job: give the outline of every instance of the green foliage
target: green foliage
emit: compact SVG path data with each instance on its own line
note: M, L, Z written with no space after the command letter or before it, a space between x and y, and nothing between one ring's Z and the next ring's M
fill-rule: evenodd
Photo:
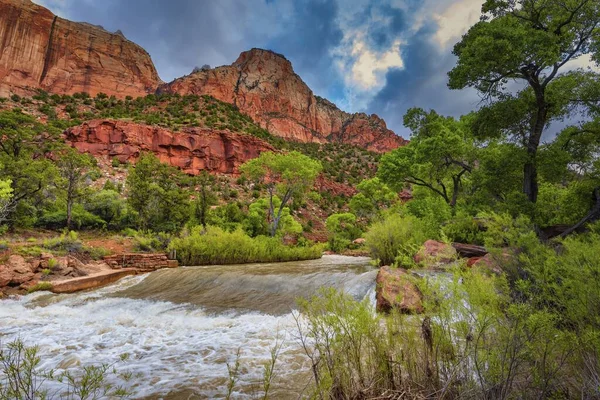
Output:
M473 138L466 119L458 121L450 117L445 118L439 115L434 111L426 112L421 109L410 109L404 117L405 126L409 127L413 133L410 143L384 155L379 166L378 175L384 182L398 191L408 184L423 187L440 196L452 207L456 205L459 194L464 184L464 178L472 171L476 154Z
M484 17L470 29L455 46L453 52L458 58L458 63L449 74L449 85L453 90L472 86L492 102L479 112L475 122L476 130L484 137L511 137L522 146L527 155L521 166L523 173L523 192L531 203L536 203L538 194L538 150L543 134L552 121L563 120L566 116L573 115L590 106L585 100L589 82L593 86L598 87L598 74L590 71L577 70L568 72L568 62L587 55L597 58L598 40L597 28L600 12L597 3L585 0L570 0L566 2L555 0L527 0L507 1L487 0L483 7Z
M176 251L177 258L182 265L231 264L265 262L278 262L320 258L322 253L322 246L302 247L290 247L283 244L280 239L261 236L252 239L240 229L230 232L225 231L217 227L208 226L205 231L202 227L196 227L186 236L174 239L171 243L169 249Z
M44 248L50 250L63 253L74 253L82 251L83 245L81 241L79 240L77 232L73 231L69 231L62 234L58 237L53 238L44 240L43 245Z
M0 180L0 224L4 223L11 210L13 196L12 179L6 179L4 180Z
M328 234L329 249L335 252L340 252L349 247L353 240L359 237L362 233L360 229L356 224L357 220L355 215L351 213L342 213L338 214L333 214L328 217L326 221L326 226Z
M425 233L425 227L422 221L415 217L408 215L403 217L397 214L392 214L380 222L374 223L365 235L366 243L370 250L372 258L376 260L382 265L400 264L400 266L407 267L412 265L412 257L423 243L429 238Z
M16 340L0 347L0 399L13 400L44 399L53 398L48 387L50 382L60 385L60 399L73 399L88 400L104 398L123 398L128 396L129 392L123 388L108 383L108 379L111 375L120 376L117 372L114 364L106 364L85 366L75 374L69 371L59 373L44 366L45 362L37 346L31 347L26 346L21 340Z
M266 185L269 198L269 210L267 217L270 228L270 235L275 237L283 214L283 210L292 199L297 200L301 199L308 190L312 187L317 176L323 168L320 163L298 152L294 151L286 154L270 152L262 153L259 157L247 162L240 168L243 174L252 180L261 182ZM281 202L277 208L274 203L275 196L279 198Z
M147 252L163 252L167 250L173 238L172 234L161 232L157 233L149 232L141 233L143 232L138 232L134 234L135 243L134 241L134 247L136 251Z
M50 183L56 181L57 171L53 163L44 156L57 148L57 143L53 140L59 135L60 131L48 126L44 126L33 117L15 110L13 111L0 111L0 130L3 134L0 138L0 177L11 179L12 197L9 203L10 211L8 215L12 222L23 220L31 205L44 202L50 190Z
M105 189L93 193L85 203L85 210L104 221L107 228L116 230L120 228L126 213L126 202L116 190L109 189Z
M380 210L390 207L398 198L397 194L392 191L387 185L382 182L378 177L373 178L362 181L357 187L358 192L351 200L349 204L350 210L356 215L360 217L372 218L378 214Z
M172 232L178 230L185 222L189 216L189 194L179 186L183 178L182 173L174 168L162 163L151 152L141 155L135 166L130 169L127 179L128 204L133 211L137 213L138 227L143 230L148 229L155 231L161 231Z
M270 220L270 205L268 199L260 199L251 203L248 210L248 214L242 225L246 233L252 237L263 235L269 235L270 233L268 221ZM282 237L288 235L296 236L302 233L302 227L292 216L289 207L283 207L278 225L277 236ZM277 209L281 207L281 200L275 195L272 200L274 208Z
M52 283L51 282L47 282L43 281L45 282L40 282L33 286L28 289L28 293L31 293L39 291L51 291L53 287Z
M86 210L80 205L76 205L73 209L71 215L71 228L80 230L85 229L103 229L107 227L107 222L100 217ZM68 227L68 219L67 210L47 211L39 217L36 222L36 226L48 229L59 230Z

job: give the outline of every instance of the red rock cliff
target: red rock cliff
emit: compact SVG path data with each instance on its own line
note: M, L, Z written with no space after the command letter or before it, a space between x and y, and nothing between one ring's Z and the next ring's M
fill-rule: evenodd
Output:
M185 128L179 132L173 132L162 128L123 121L93 120L67 130L64 134L66 141L82 152L86 152L96 156L108 156L112 158L118 158L121 162L136 161L142 151L153 151L162 162L171 164L190 174L197 174L203 170L232 174L238 173L238 167L245 162L259 156L261 152L275 150L271 145L254 136L200 128Z
M41 88L52 93L65 94L84 92L94 95L101 92L122 97L129 95L136 97L152 93L161 82L149 55L145 50L118 34L110 33L99 27L84 23L75 23L56 16L45 8L37 5L28 0L0 0L0 95L5 96L11 93L24 94L30 93L32 89Z
M254 49L242 53L232 65L196 72L161 86L159 91L172 93L187 94L210 95L220 100L234 104L273 134L296 141L322 143L331 141L357 145L374 151L385 152L403 145L406 141L387 128L385 122L376 115L350 114L339 110L333 103L314 95L310 89L294 71L290 62L282 56L270 51L258 49Z

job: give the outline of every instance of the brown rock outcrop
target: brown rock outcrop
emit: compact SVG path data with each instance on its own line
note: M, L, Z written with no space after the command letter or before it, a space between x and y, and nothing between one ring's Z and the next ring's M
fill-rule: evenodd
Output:
M85 92L94 95L101 92L122 97L129 95L136 97L152 93L161 82L149 55L144 49L128 40L122 34L106 32L103 28L84 23L72 22L56 16L48 10L27 0L0 0L0 95L5 96L11 93L28 94L34 89L40 88L53 93L66 94Z
M428 267L434 267L451 263L457 259L457 252L455 248L448 244L433 240L427 240L415 255L413 260L418 264L424 264Z
M403 145L407 142L387 128L385 122L376 115L369 116L363 113L351 114L341 111L332 103L315 95L311 90L293 70L291 63L281 55L267 50L253 49L242 53L232 65L197 71L160 87L159 92L186 94L209 95L222 101L235 104L241 111L249 115L252 119L275 135L294 141L323 143L328 142L338 142L361 146L373 151L385 152Z
M376 280L376 309L380 312L389 312L394 309L398 310L402 313L410 314L423 312L422 300L423 296L421 292L415 284L410 280L408 272L401 268L391 268L388 266L380 267Z
M269 143L250 135L233 133L229 131L219 131L203 128L185 128L178 132L173 132L163 128L122 121L93 120L69 129L64 133L66 141L79 150L97 156L107 156L116 158L123 162L136 160L143 151L153 151L161 161L177 167L190 174L197 174L203 170L215 172L234 174L238 172L238 167L246 161L258 157L261 152L275 150Z

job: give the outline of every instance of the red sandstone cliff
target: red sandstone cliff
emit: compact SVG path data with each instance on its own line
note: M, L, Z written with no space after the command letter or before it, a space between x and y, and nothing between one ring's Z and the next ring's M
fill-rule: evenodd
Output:
M242 53L232 65L196 72L161 86L158 91L173 93L186 94L210 95L222 101L235 104L239 109L273 134L296 141L324 143L330 141L357 145L374 151L385 152L403 145L406 141L387 128L385 122L376 115L350 114L339 110L333 103L314 95L310 89L294 71L290 62L282 56L270 51L258 49L253 49Z
M179 132L173 132L163 128L122 121L93 120L67 130L64 134L65 140L82 152L86 152L96 156L107 156L118 159L122 162L136 160L142 151L153 151L161 161L177 167L190 174L197 174L203 170L224 173L238 173L238 167L245 162L258 156L262 152L275 150L271 145L254 136L200 128L185 128Z
M56 16L45 8L37 5L28 0L0 0L0 95L5 96L11 93L24 94L30 93L32 89L40 88L53 93L64 94L72 94L78 92L86 92L92 95L102 92L123 97L129 95L135 97L152 93L161 82L149 55L145 50L118 34L110 33L99 27L84 23L75 23Z
M0 96L6 96L12 93L31 94L32 90L40 88L52 93L67 94L86 92L93 96L100 92L119 97L131 96L136 97L159 91L183 94L207 94L223 101L235 104L255 121L275 135L301 142L339 142L360 146L378 152L389 151L407 142L387 128L385 122L375 115L351 114L341 111L332 103L315 95L294 71L290 62L282 56L270 51L258 49L243 52L232 65L199 71L163 85L147 52L118 33L110 33L99 27L84 23L76 23L57 17L48 10L27 0L0 0Z

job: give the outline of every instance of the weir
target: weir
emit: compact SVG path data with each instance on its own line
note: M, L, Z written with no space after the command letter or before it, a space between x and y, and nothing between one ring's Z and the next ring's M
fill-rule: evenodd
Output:
M322 287L333 287L361 299L374 297L376 270L369 265L369 259L337 256L326 256L319 260L266 264L194 267L161 270L150 274L128 277L114 285L95 290L70 295L39 293L13 300L2 301L0 308L0 341L7 342L20 338L28 346L39 345L44 368L79 369L85 365L116 362L118 371L133 373L130 382L114 377L115 383L131 388L134 398L158 399L201 398L218 398L224 395L228 377L227 363L233 363L239 348L241 372L235 398L249 398L259 390L264 365L269 359L272 346L278 341L283 344L275 371L275 398L297 397L308 382L309 366L297 340L297 327L293 312L298 298L316 295ZM129 355L126 361L118 362L122 354Z

